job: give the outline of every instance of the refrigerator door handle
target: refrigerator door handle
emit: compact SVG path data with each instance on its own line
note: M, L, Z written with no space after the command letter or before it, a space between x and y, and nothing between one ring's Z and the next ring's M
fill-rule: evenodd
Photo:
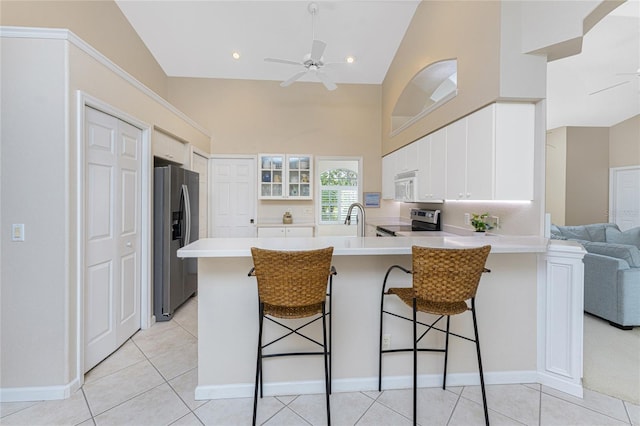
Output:
M182 187L185 209L185 217L186 221L185 228L185 232L184 245L190 244L191 220L191 211L190 204L189 191L187 185L183 183Z

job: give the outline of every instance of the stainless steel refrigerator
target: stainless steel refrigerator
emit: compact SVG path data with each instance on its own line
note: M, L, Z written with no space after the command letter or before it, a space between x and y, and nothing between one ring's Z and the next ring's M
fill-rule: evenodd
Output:
M198 232L199 205L198 201L199 187L198 173L171 165L154 167L154 314L157 321L167 321L171 319L175 310L197 291L197 258L183 259L176 257L178 249L198 239Z

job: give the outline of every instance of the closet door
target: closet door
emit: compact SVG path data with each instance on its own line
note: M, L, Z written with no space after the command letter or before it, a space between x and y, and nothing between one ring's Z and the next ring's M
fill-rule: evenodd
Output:
M140 305L141 276L140 265L141 243L140 229L141 225L140 211L141 205L141 153L142 131L114 117L86 106L85 113L85 254L84 285L85 351L85 373L114 351L140 328Z

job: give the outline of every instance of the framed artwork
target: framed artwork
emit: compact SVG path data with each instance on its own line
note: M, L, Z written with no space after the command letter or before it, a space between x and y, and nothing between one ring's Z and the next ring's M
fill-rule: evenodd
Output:
M364 207L369 208L379 208L380 206L380 201L381 193L379 192L365 192L364 195Z

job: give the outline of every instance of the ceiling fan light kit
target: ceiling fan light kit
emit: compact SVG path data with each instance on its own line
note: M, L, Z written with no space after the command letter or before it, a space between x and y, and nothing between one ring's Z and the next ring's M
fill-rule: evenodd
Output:
M310 72L314 74L327 90L332 91L338 87L321 69L326 65L323 60L323 55L326 48L326 43L315 38L315 16L318 14L319 8L317 3L313 2L309 4L307 9L312 16L312 44L310 52L305 55L302 61L297 61L285 59L271 58L264 58L266 62L280 63L290 65L302 66L304 69L294 74L288 79L284 81L279 85L282 87L287 87L305 75Z

